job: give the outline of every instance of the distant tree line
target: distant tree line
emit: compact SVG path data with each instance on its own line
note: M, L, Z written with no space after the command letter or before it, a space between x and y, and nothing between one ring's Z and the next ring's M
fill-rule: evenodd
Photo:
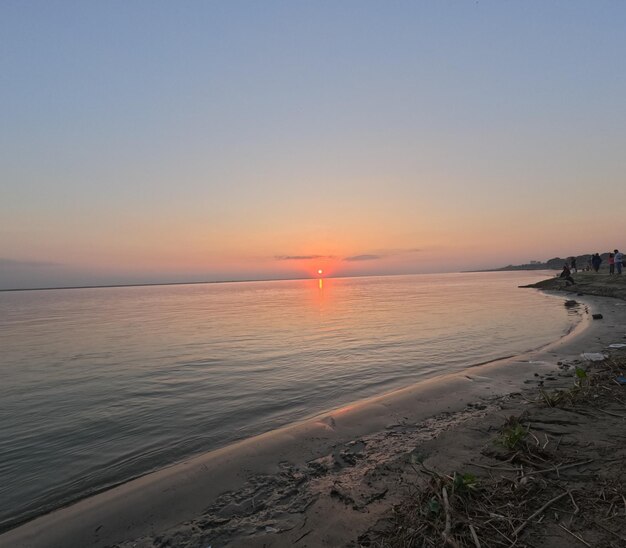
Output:
M556 257L543 262L537 261L530 261L529 263L520 265L510 265L495 269L498 271L523 270L544 270L548 269L557 270L561 270L566 261L569 266L572 256L568 256L564 258ZM576 256L577 269L584 270L591 260L592 254L585 254ZM600 255L602 259L602 266L607 266L609 253L607 252Z

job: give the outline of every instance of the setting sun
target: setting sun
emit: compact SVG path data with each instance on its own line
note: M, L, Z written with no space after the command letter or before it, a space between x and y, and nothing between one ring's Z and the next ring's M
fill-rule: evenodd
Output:
M322 269L318 269L318 271L317 271L319 275L322 275L323 274L323 270Z

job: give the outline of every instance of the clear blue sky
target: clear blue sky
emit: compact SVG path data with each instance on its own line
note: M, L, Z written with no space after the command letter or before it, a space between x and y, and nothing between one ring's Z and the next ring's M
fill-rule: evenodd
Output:
M0 4L0 287L306 275L320 264L338 274L438 271L476 268L626 246L626 216L619 213L626 197L626 2L544 2L236 2L30 2L6 0Z

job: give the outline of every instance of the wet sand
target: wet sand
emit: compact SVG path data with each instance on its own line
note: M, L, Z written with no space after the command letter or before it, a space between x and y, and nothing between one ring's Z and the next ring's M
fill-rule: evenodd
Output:
M603 321L591 321L588 313L574 333L548 346L522 356L470 368L460 373L441 376L395 392L340 408L323 415L219 449L132 481L36 519L0 536L0 546L65 547L106 546L140 547L169 546L342 546L354 543L407 494L397 470L410 466L410 455L427 447L436 464L443 465L448 455L478 451L486 436L479 426L493 419L522 390L538 383L571 383L571 374L563 375L556 363L580 358L580 352L598 352L612 343L626 340L626 308L620 300L585 297L583 301L592 311L604 314Z

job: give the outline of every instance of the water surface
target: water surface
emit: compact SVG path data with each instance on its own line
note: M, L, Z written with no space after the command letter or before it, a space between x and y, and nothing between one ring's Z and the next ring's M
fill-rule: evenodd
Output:
M579 319L563 306L563 299L516 287L546 277L537 272L511 272L332 279L216 284L11 292L0 293L0 523L3 527L197 453L207 451L327 409L477 363L526 351L554 340L568 332Z

